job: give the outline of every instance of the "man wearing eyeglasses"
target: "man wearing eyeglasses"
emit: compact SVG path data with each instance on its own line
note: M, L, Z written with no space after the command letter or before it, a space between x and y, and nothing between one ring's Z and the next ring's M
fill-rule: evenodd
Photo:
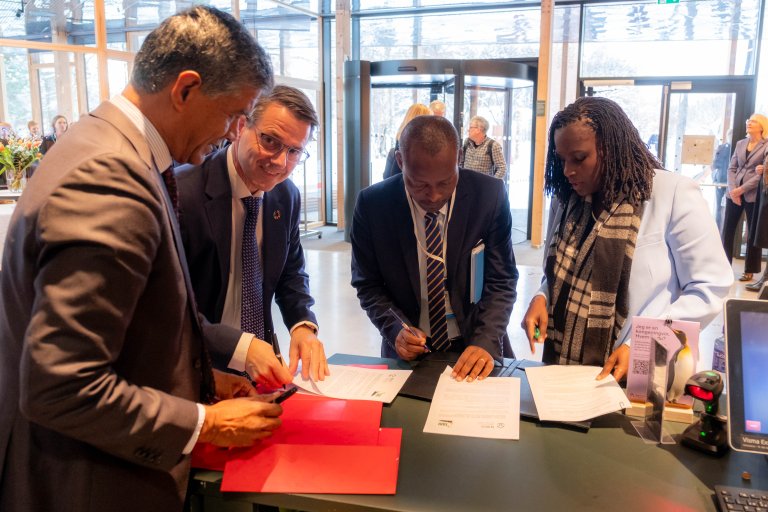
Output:
M278 85L267 95L260 97L252 114L241 119L239 134L230 146L210 154L200 166L182 166L177 171L182 235L192 282L200 311L212 322L228 325L241 329L244 333L236 344L212 346L212 358L215 367L246 373L258 383L274 387L290 382L301 360L303 376L321 380L329 373L323 346L317 337L317 319L309 308L315 303L309 293L309 280L304 268L304 259L299 235L300 193L288 178L296 166L309 158L305 147L318 123L317 115L309 99L299 89ZM271 302L274 296L291 333L288 368L283 364L276 338L271 313Z

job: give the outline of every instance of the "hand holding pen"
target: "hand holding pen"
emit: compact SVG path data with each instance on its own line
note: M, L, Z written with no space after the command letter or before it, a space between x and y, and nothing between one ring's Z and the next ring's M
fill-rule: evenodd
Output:
M254 381L269 388L274 388L281 387L292 382L292 376L284 363L272 344L254 337L251 341L246 356L245 369Z
M425 333L416 327L410 326L404 322L396 312L390 308L388 313L402 326L402 330L399 332L395 341L395 348L399 356L405 360L412 360L430 351L428 338Z
M535 347L536 343L544 343L546 336L548 317L546 298L542 295L536 295L531 301L527 311L524 317L521 326L525 331L528 339L532 354L535 354Z

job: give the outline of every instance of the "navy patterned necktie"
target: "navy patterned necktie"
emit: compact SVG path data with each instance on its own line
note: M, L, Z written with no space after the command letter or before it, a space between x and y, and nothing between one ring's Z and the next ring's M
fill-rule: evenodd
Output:
M445 351L451 347L448 339L445 300L445 268L442 258L443 240L437 218L438 212L431 212L425 214L425 231L427 251L427 292L429 311L429 319L432 349L436 351Z
M241 315L241 330L253 334L259 339L263 340L265 335L262 291L263 273L258 246L256 239L256 226L262 199L261 197L247 197L242 199L246 210L246 216L243 229L242 246L242 292Z

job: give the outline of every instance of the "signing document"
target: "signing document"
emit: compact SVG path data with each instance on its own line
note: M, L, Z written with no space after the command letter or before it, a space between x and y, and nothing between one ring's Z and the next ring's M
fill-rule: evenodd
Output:
M412 370L374 369L340 365L328 365L331 375L325 377L324 381L316 381L302 378L300 370L294 377L293 384L308 392L332 398L358 400L368 400L391 403L412 372Z
M486 438L519 440L520 394L520 382L519 378L503 377L491 377L481 380L475 380L471 382L457 381L450 377L452 370L448 365L439 378L423 432L430 433Z
M629 407L629 400L611 374L599 381L594 379L601 371L601 367L591 366L561 365L552 365L539 367L530 367L525 369L540 421L583 421Z

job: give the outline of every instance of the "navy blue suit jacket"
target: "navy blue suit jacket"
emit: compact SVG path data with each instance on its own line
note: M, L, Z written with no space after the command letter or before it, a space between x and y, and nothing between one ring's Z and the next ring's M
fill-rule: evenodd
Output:
M181 230L190 274L199 309L210 322L217 323L221 321L227 289L232 231L232 194L227 168L226 147L208 156L200 166L185 165L176 169L181 215ZM262 264L264 269L263 296L265 327L266 333L275 332L271 312L271 302L274 297L280 309L285 323L289 328L301 321L318 322L310 309L314 302L309 292L309 278L304 269L304 256L300 241L299 225L300 211L300 194L297 188L289 179L265 193L261 209L263 232L261 243ZM234 352L236 344L210 347L214 366L225 369Z
M447 242L447 287L451 306L466 344L482 347L496 359L513 356L506 330L516 296L517 271L511 241L511 212L504 184L498 179L472 171L460 169L455 202L448 227ZM417 248L412 218L401 174L360 191L357 201L351 229L352 255L352 282L362 306L383 337L381 354L385 357L398 357L394 347L396 337L402 327L387 311L391 307L410 325L418 325L421 298ZM470 303L470 252L482 241L485 245L485 272L481 299L475 304Z

